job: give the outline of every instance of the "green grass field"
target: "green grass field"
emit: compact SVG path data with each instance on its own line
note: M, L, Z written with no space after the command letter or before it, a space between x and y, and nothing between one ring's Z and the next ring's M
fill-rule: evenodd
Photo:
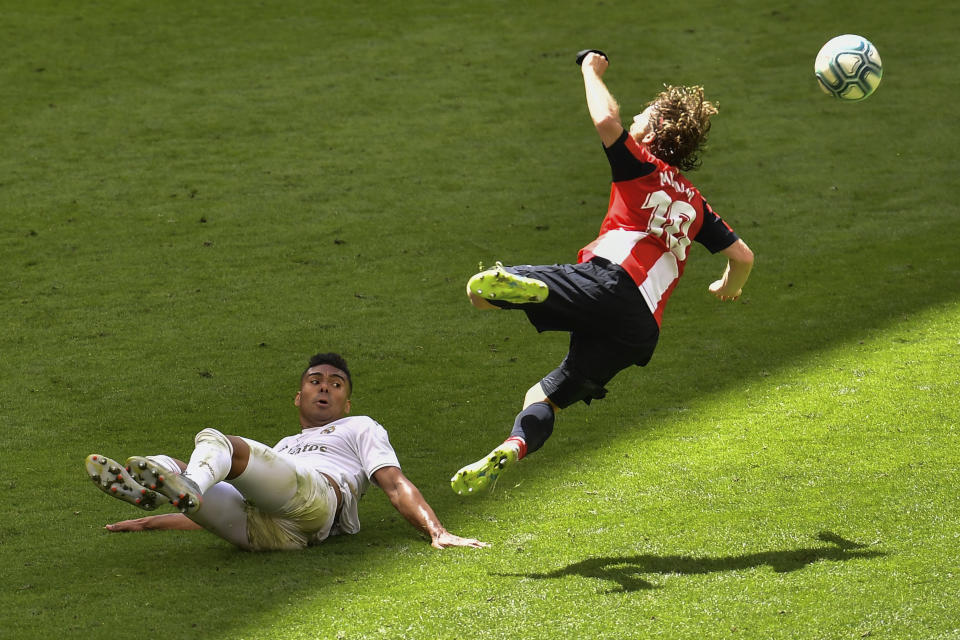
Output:
M652 5L613 1L304 3L68 2L4 3L0 27L0 485L0 638L144 637L265 640L395 638L960 638L960 426L960 262L956 170L960 141L959 9L951 3L874 1L845 10L822 0L781 5L743 0ZM754 274L740 303L721 306L705 291L724 263L698 247L667 310L661 342L651 364L616 377L605 401L564 411L551 441L502 480L494 496L466 501L449 491L448 477L506 436L525 390L560 361L567 337L536 334L521 314L481 314L468 305L462 287L479 263L568 263L595 234L607 206L609 172L587 114L573 54L582 47L602 47L612 58L607 83L631 116L665 83L700 83L721 105L702 170L690 177L758 255ZM297 376L310 353L343 351L355 371L354 410L386 425L405 469L452 531L492 542L491 549L434 551L373 489L360 506L363 532L296 553L248 554L202 532L108 534L102 525L141 513L96 491L82 469L86 453L188 455L195 431L208 426L272 443L295 429ZM847 31L870 37L884 58L884 80L875 97L844 105L817 90L811 64L822 42Z

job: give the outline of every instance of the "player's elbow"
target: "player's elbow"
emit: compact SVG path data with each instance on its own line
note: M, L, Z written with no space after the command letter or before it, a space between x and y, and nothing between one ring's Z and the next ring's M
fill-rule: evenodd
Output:
M596 129L601 136L616 134L618 137L623 127L618 113L608 112L600 116L593 118L593 123Z
M386 493L390 501L395 505L402 503L407 500L412 492L412 484L404 477L401 476L392 478L390 482L381 485L381 489Z
M754 254L750 248L741 240L737 240L725 253L729 260L745 267L752 267L754 260Z
M594 115L592 119L595 126L598 130L611 127L612 126L622 126L620 121L619 114L613 109L608 107L608 109L601 114Z

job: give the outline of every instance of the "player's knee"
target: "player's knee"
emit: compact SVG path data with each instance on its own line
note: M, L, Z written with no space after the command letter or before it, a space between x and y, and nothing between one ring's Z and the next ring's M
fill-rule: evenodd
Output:
M226 436L232 446L231 469L226 479L232 479L241 474L245 471L248 465L251 452L249 444L243 438L236 436Z
M196 434L195 439L195 444L199 445L202 443L215 444L226 448L232 452L233 446L230 437L215 429L211 428L205 428Z
M541 402L548 403L555 412L561 409L556 403L547 396L542 387L541 383L537 383L526 392L523 403L523 410L535 403Z
M607 392L603 385L563 366L562 366L541 380L541 388L547 392L549 402L555 407L561 409L568 407L579 401L589 404L592 400L604 398Z

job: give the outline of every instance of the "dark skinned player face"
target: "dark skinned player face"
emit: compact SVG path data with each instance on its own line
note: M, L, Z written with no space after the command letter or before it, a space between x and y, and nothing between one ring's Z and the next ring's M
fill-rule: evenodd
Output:
M329 364L322 364L310 368L304 375L301 382L301 388L295 399L295 404L299 409L299 415L302 428L319 427L344 417L350 412L349 386L345 372Z

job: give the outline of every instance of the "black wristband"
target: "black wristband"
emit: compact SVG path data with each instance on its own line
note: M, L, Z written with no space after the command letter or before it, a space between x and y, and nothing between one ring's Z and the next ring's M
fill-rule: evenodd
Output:
M609 60L607 56L603 51L596 49L584 49L577 53L576 60L576 65L581 66L584 59L590 53L596 53L600 55Z

